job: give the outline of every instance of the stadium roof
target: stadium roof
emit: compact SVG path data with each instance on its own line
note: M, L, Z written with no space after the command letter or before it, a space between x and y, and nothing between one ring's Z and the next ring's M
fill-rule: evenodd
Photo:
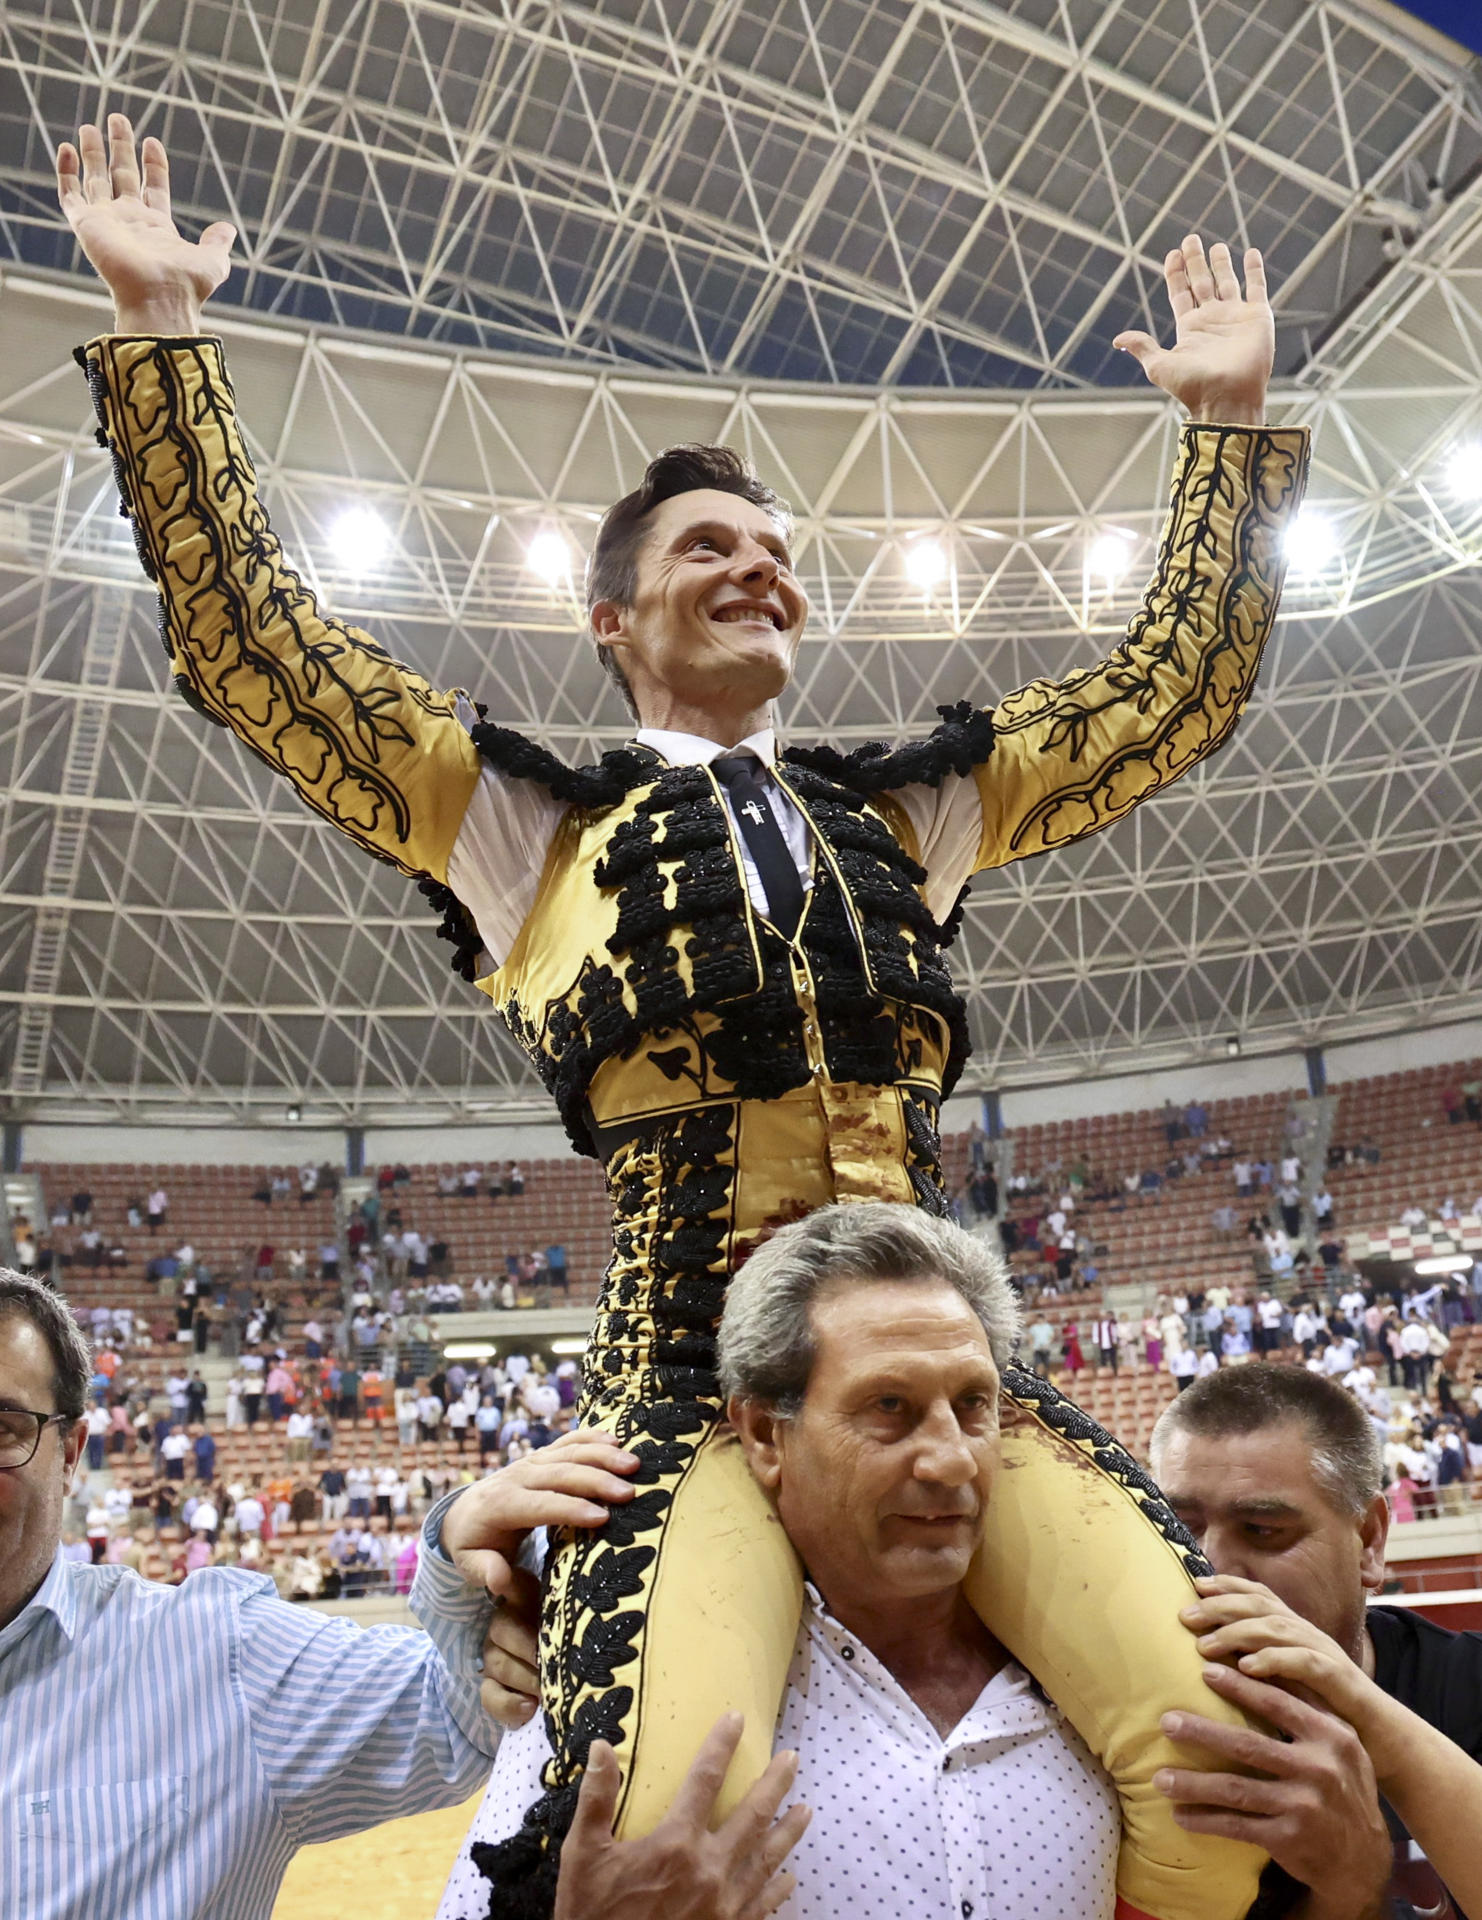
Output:
M742 444L797 505L815 634L785 716L790 734L855 740L927 727L937 699L990 696L1110 645L1149 555L1176 423L1108 340L1123 324L1161 325L1158 261L1189 227L1264 246L1278 293L1280 416L1318 427L1317 503L1262 688L1236 740L1209 766L1111 835L979 882L960 963L977 1045L967 1084L990 1086L1208 1057L1233 1032L1258 1049L1451 1017L1482 1005L1482 459L1456 461L1482 434L1482 67L1461 48L1379 0L1027 0L1000 6L847 0L470 8L424 0L133 0L112 10L19 0L0 23L0 767L0 1073L14 1114L272 1115L288 1100L336 1120L535 1111L542 1096L480 999L452 979L413 890L339 846L245 755L162 693L158 640L66 347L107 322L53 210L50 152L77 120L119 107L170 143L183 216L237 220L244 262L219 309L262 477L285 538L326 596L440 681L471 685L496 717L581 757L621 736L624 719L581 643L571 574L541 579L527 563L537 533L564 540L574 571L594 516L662 443L697 436ZM351 571L331 532L348 498L374 507L391 535L383 563ZM1110 581L1088 559L1111 531L1128 565Z

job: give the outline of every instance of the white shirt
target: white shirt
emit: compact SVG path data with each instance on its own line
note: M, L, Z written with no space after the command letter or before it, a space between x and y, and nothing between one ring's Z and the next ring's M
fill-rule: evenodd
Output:
M497 959L507 955L535 901L547 850L567 807L536 782L513 778L485 765L448 860L448 884L472 914L489 955ZM974 777L947 774L937 788L912 784L892 791L916 831L920 862L927 870L926 901L938 921L946 918L974 867L983 831L981 801ZM671 765L707 765L724 755L750 751L769 769L776 757L775 730L766 727L731 748L698 736L653 729L639 729L636 740L659 751ZM777 821L806 887L810 884L811 834L800 812L778 784L764 778ZM738 828L744 878L753 907L766 911L765 889ZM467 726L477 723L473 708L460 701L459 713Z
M833 1619L809 1587L776 1734L776 1744L799 1752L799 1771L791 1795L814 1809L814 1819L786 1862L799 1884L779 1913L787 1920L1110 1920L1121 1818L1113 1785L1073 1731L1015 1663L1006 1664L944 1740L897 1681L855 1637ZM470 1845L507 1837L540 1791L539 1770L550 1754L540 1716L503 1739L486 1793L444 1891L437 1920L465 1920L488 1913L488 1884L471 1864Z
M264 1522L265 1512L261 1501L251 1494L236 1501L235 1516L239 1531L244 1534L260 1533Z

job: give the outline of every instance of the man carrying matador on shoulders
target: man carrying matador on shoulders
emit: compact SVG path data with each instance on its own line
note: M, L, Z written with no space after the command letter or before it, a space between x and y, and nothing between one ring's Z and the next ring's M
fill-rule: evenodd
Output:
M1245 254L1243 290L1227 249L1190 239L1166 261L1177 344L1121 335L1153 381L1188 409L1155 573L1124 640L1107 659L1058 683L1040 680L987 707L952 705L929 737L888 750L777 749L769 709L791 675L807 614L784 505L724 448L671 450L602 521L587 579L592 635L639 724L632 742L572 769L326 615L285 560L256 493L219 341L200 333L200 305L227 278L233 231L216 225L192 245L172 225L165 151L116 116L59 154L61 206L117 304L117 330L85 348L85 369L145 566L159 587L174 685L193 708L237 733L348 838L424 883L465 976L486 992L545 1080L577 1149L603 1161L613 1203L614 1248L585 1365L584 1423L613 1431L640 1459L637 1496L597 1535L558 1535L545 1569L540 1678L553 1758L543 1799L489 1867L496 1915L542 1912L590 1741L611 1740L625 1773L618 1831L647 1832L716 1716L739 1707L748 1724L728 1785L734 1799L765 1766L801 1602L801 1572L721 1421L713 1338L731 1272L770 1227L833 1200L882 1199L942 1211L937 1116L968 1052L964 1013L943 957L969 876L1108 827L1225 741L1249 700L1282 586L1282 535L1302 497L1307 436L1262 424L1274 339L1260 254ZM1119 1913L1162 1920L1234 1920L1253 1900L1261 1858L1252 1848L1182 1830L1151 1777L1172 1754L1159 1715L1179 1705L1220 1716L1177 1612L1202 1564L1145 1475L1095 1424L1041 1381L1010 1368L1002 1397L1004 1463L992 1531L965 1589L986 1624L1062 1709L1116 1781L1123 1818Z

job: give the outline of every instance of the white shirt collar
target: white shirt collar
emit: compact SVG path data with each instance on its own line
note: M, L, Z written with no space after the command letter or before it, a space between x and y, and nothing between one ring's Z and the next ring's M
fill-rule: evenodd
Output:
M724 755L751 752L768 768L774 763L776 756L775 728L767 726L732 746L724 746L712 740L682 732L644 728L636 733L638 743L652 748L673 765L708 765Z

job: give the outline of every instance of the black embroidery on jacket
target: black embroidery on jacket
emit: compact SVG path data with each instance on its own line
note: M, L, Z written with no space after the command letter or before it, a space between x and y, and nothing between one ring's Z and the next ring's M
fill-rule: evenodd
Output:
M936 788L949 773L965 777L987 760L995 741L992 714L965 701L936 707L941 723L923 740L894 748L883 742L870 742L845 754L827 745L788 748L781 757L789 765L821 773L858 793L875 794L918 783Z
M1176 1549L1191 1577L1209 1577L1214 1571L1191 1534L1168 1505L1158 1485L1108 1431L1046 1381L1014 1362L1004 1370L1002 1386L1018 1404L1027 1408L1050 1429L1088 1451L1096 1466L1137 1496L1137 1504L1159 1533Z

